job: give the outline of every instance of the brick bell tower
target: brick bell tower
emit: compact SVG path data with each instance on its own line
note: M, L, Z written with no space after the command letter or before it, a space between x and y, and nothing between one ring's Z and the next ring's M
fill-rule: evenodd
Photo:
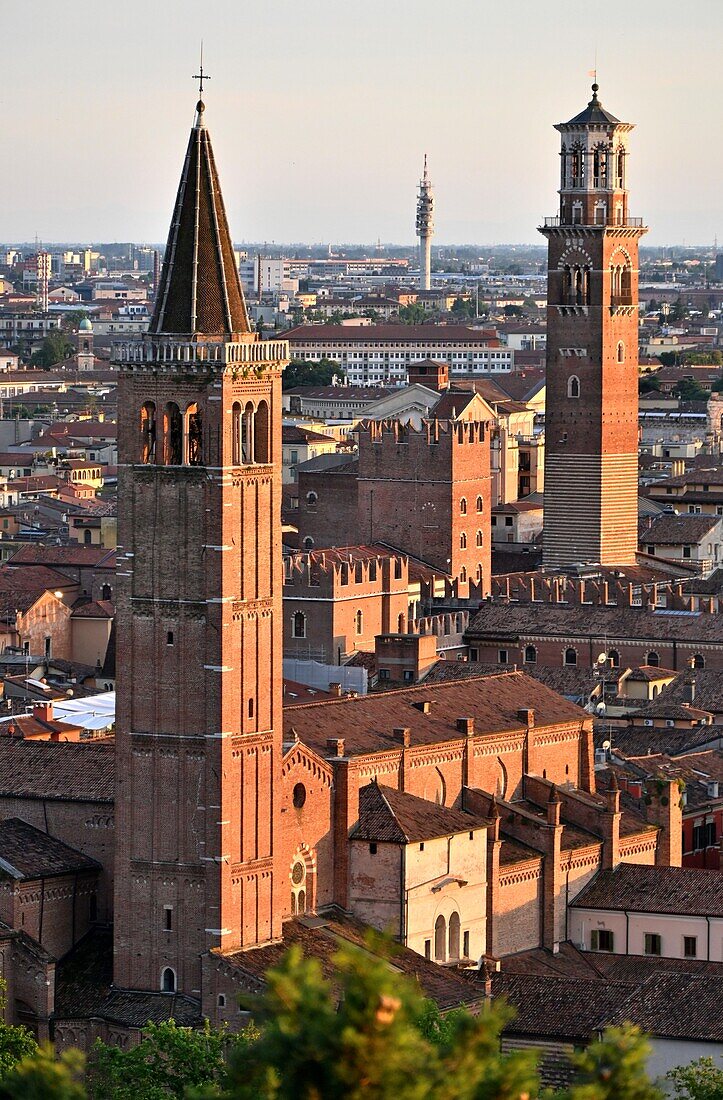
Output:
M576 117L555 127L561 134L560 211L539 230L548 240L547 376L545 441L544 566L553 569L576 563L634 564L637 545L638 444L638 241L646 231L641 219L629 217L627 182L628 138L633 125L619 121L601 106L594 84L590 104Z
M114 982L121 989L180 993L201 998L201 958L210 948L229 952L280 937L283 888L276 864L282 721L281 656L281 372L289 358L287 343L262 341L250 329L201 100L184 161L151 327L141 344L119 345L119 467L118 666Z

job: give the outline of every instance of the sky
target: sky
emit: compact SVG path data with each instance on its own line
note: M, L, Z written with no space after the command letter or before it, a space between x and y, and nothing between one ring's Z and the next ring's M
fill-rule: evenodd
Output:
M426 151L436 195L436 244L542 243L535 230L542 218L556 212L559 136L551 127L579 112L590 98L590 70L597 66L601 102L619 118L636 123L629 162L630 212L647 220L650 245L723 243L723 152L720 85L722 0L566 0L266 0L254 4L240 0L0 0L4 64L1 103L0 241L165 241L197 93L190 76L198 70L199 42L204 39L204 65L212 77L205 92L206 111L231 229L236 242L413 243L416 189Z

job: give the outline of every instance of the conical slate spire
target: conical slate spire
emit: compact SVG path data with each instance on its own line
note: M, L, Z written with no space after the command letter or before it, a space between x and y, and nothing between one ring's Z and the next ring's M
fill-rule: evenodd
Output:
M189 337L200 336L233 338L251 331L235 259L209 134L204 123L204 103L199 99L194 127L191 132L173 214L154 311L149 333Z

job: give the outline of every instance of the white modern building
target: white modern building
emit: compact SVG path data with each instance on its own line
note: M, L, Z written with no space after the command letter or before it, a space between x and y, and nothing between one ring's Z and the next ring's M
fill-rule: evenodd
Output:
M514 350L502 346L495 333L454 325L322 325L300 325L284 334L289 343L292 358L316 362L325 358L337 362L344 371L349 385L405 385L410 366L427 359L448 363L450 377L508 372L514 370Z

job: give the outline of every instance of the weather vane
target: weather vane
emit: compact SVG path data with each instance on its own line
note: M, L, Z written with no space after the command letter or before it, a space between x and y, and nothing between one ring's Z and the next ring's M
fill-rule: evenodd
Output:
M204 80L208 80L212 78L203 72L203 41L201 41L200 56L200 65L199 74L193 76L192 79L199 81L199 97L201 97L203 93L203 88Z

